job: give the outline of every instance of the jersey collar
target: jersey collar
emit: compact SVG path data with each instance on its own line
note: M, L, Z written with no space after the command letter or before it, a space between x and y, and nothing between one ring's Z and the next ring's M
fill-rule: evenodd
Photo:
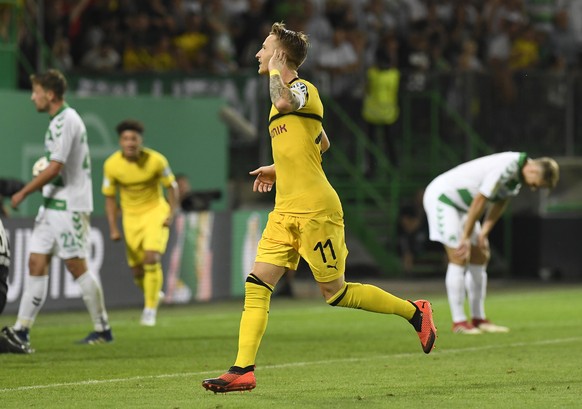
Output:
M65 102L64 102L58 111L52 116L50 116L50 118L51 120L62 112L70 106Z
M523 152L521 152L518 160L519 176L520 182L524 183L525 181L525 179L522 171L527 161L528 157L527 158L527 153Z

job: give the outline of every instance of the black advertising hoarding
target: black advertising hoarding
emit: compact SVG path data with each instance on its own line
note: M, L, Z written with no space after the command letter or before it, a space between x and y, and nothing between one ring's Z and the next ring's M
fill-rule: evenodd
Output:
M90 271L100 279L104 288L106 307L124 307L141 306L143 302L143 296L134 284L125 257L124 242L112 242L109 238L107 222L104 218L92 218L91 223L91 252L88 262ZM24 218L14 219L3 219L11 244L12 256L8 286L9 286L5 314L16 313L23 290L25 280L28 275L28 244L33 225L33 219ZM85 308L80 291L71 274L66 271L64 264L58 257L53 257L50 267L48 296L42 311L72 310Z
M167 251L163 258L165 303L179 303L200 302L227 298L234 295L231 284L231 220L233 213L226 212L195 212L178 215L172 228ZM109 238L109 230L105 217L93 217L91 221L91 252L88 262L90 271L100 279L104 290L106 305L108 309L143 306L143 296L140 290L134 285L130 270L126 262L124 241L112 242ZM12 258L8 285L9 287L5 314L16 314L25 281L28 274L28 244L34 221L29 218L3 219L11 245ZM80 291L71 274L66 271L64 264L58 257L53 257L49 273L49 286L47 298L43 310L59 311L85 309Z

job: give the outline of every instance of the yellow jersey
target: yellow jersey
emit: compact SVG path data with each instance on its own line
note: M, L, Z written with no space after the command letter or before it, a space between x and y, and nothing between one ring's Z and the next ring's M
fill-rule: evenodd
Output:
M129 161L123 157L122 152L118 151L111 155L104 163L104 176L102 188L102 193L106 196L115 196L118 190L119 192L121 209L124 214L140 214L157 206L162 202L166 202L162 189L162 185L167 188L175 181L175 177L166 158L158 152L148 148L143 148L140 158L136 161Z
M314 217L343 211L338 195L327 179L322 167L321 141L323 112L323 106L317 88L306 80L300 79L295 79L288 85L295 94L301 97L302 105L298 110L285 114L279 113L275 106L271 107L269 118L269 131L271 138L273 156L276 172L276 188L275 211L306 217Z

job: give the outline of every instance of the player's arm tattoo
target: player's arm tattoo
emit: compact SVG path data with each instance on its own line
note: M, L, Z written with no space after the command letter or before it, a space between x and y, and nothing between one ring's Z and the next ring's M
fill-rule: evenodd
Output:
M288 102L293 112L294 111L300 108L300 102L296 95L284 84L280 76L281 75L271 75L270 78L270 97L273 104L275 104L279 99L283 99Z

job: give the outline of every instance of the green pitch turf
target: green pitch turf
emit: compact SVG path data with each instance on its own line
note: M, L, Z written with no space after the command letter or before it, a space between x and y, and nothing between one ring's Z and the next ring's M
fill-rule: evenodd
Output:
M153 328L139 327L139 310L110 311L115 343L105 345L87 346L73 344L89 331L87 313L41 313L32 332L32 343L37 352L31 355L0 355L0 406L4 408L234 408L315 408L581 408L582 386L582 285L498 291L488 296L488 313L495 321L512 329L509 334L459 335L450 333L449 311L444 294L437 292L431 296L439 336L436 350L425 356L411 326L402 318L330 307L318 299L273 300L269 325L259 355L256 374L258 385L254 392L214 394L201 388L201 379L219 375L232 364L235 357L241 300L181 307L163 307L159 314L158 326ZM1 325L12 324L14 316L1 316Z

